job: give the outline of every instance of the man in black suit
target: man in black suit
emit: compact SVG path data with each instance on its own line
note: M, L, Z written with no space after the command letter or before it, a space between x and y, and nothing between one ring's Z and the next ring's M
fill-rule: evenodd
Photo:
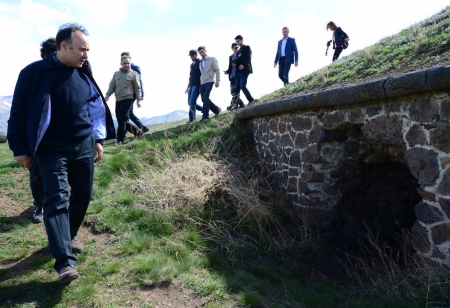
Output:
M238 71L235 78L235 93L238 94L242 90L247 99L250 105L256 101L252 96L247 88L247 81L249 74L252 74L253 72L251 61L252 51L249 45L244 45L242 35L235 36L235 43L239 46L239 51L237 57L236 66L238 67Z

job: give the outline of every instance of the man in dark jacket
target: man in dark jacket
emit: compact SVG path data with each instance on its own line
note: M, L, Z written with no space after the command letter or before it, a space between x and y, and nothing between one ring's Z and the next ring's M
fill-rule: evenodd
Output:
M289 27L283 27L282 30L283 37L278 43L277 51L274 63L274 67L276 68L278 62L279 66L279 78L283 81L284 85L289 84L289 77L288 77L291 66L294 62L296 68L298 65L298 52L296 44L295 39L288 37L289 33Z
M249 104L255 103L255 99L252 96L247 88L247 81L249 74L253 73L252 65L251 61L252 53L250 46L244 44L243 36L239 35L235 37L235 41L239 47L239 52L238 52L236 64L238 68L238 72L236 74L235 80L236 84L235 89L235 93L239 93L242 90L247 99Z
M59 281L64 284L79 277L75 267L77 259L74 254L82 251L84 246L75 238L92 197L94 163L103 158L103 140L115 138L115 132L112 118L103 96L85 63L88 56L89 44L86 30L78 24L66 24L61 26L56 36L57 52L39 61L30 64L21 71L15 88L8 125L8 140L15 159L21 166L29 168L34 155L36 157L44 184L44 222L48 237L50 250L55 260L54 267L59 274Z
M189 120L187 124L193 123L196 119L196 110L203 112L203 107L196 103L200 93L200 80L201 74L200 65L201 61L198 57L198 53L197 50L189 50L189 56L192 62L190 66L190 72L188 84L184 94L188 94L189 116Z

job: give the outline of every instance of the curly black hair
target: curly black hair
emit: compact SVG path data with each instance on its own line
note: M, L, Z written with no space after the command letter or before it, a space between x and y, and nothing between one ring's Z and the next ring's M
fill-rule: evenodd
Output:
M46 56L47 56L55 52L56 52L57 48L56 43L56 39L52 37L40 43L40 47L41 45L40 53L43 60Z

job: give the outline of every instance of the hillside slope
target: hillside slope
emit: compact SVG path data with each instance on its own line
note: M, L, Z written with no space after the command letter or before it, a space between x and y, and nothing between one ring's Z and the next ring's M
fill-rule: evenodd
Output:
M261 102L268 101L297 94L320 90L326 88L338 87L346 84L355 83L402 73L439 64L450 64L450 5L428 19L404 29L397 34L383 39L374 45L358 50L347 56L340 59L335 62L297 80L283 88L262 97Z

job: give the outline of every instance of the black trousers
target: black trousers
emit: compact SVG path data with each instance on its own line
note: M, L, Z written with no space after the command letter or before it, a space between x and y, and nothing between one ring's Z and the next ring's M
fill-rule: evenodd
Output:
M284 85L288 84L289 82L289 77L288 77L291 66L291 63L286 63L286 57L281 57L279 61L279 75L278 73L279 78L283 81Z
M126 134L126 125L129 119L130 114L130 110L133 104L134 100L131 98L132 99L127 99L119 101L116 101L116 106L115 110L118 123L117 136L117 141L119 142L123 142Z
M338 59L340 55L343 50L343 47L339 47L341 48L336 48L333 55L333 60L332 60L333 62L337 60Z

